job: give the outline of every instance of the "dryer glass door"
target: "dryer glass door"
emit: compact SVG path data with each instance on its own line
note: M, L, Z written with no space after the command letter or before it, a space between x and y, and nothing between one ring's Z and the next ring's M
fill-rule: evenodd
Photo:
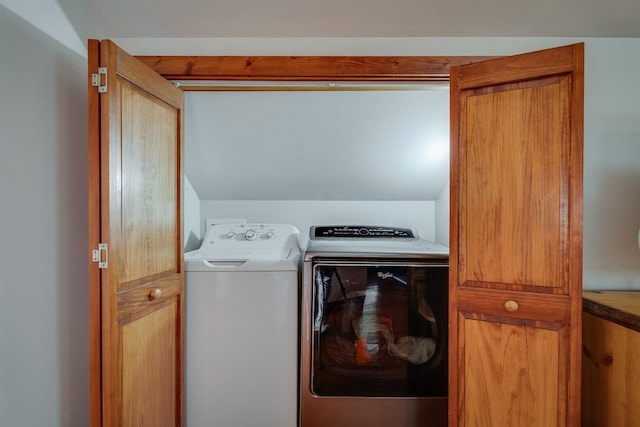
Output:
M428 397L447 396L448 265L440 263L323 262L314 265L313 273L314 281L314 338L312 342L312 393L318 396L351 396L388 397L395 396Z

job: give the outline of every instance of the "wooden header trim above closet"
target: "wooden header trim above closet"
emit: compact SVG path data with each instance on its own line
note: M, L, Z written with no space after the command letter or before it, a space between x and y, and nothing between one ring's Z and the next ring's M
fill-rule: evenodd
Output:
M240 80L308 81L449 81L449 68L454 65L460 65L492 58L487 56L301 56L136 56L136 58L167 79L178 80Z

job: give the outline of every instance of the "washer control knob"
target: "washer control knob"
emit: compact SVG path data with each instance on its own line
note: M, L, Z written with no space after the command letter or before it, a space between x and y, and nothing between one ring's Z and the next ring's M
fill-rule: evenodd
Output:
M245 239L248 240L254 240L257 236L257 234L255 230L250 229L245 232Z
M231 231L229 231L228 233L227 231L226 237L230 239L234 237L235 236L235 232Z
M273 239L275 235L274 236L274 232L270 231L269 230L266 234L265 232L265 237L268 239Z

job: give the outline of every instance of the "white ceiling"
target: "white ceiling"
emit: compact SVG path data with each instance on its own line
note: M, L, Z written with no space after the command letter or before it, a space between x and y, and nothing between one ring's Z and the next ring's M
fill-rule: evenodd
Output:
M97 20L105 36L111 38L162 37L416 37L496 36L603 37L640 37L640 0L634 0L209 0L84 0ZM73 0L57 0L63 3Z

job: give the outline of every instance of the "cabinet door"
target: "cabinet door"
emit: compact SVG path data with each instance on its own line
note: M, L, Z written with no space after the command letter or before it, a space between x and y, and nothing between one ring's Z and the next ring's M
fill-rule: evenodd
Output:
M583 44L562 47L451 68L451 130L452 144L451 189L450 358L450 426L577 426L580 422L582 220Z
M90 40L89 45L89 74L97 73L100 66L107 72L97 78L102 90L89 85L90 177L90 243L94 250L100 241L109 247L100 253L100 261L107 263L101 270L95 262L90 267L91 418L93 426L175 426L181 424L182 400L183 292L182 221L182 120L183 96L181 91L109 41Z

